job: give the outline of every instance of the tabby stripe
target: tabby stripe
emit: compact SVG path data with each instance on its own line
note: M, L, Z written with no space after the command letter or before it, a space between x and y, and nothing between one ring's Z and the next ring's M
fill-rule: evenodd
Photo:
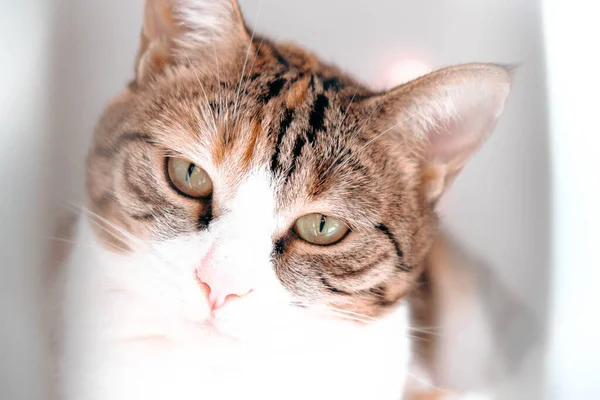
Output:
M270 43L269 42L269 47L271 50L273 54L279 63L283 65L285 68L289 68L290 64L287 59L283 57L283 56L278 50L275 46Z
M261 100L263 104L267 104L272 98L278 96L287 81L283 78L280 78L275 80L268 83L268 92L262 95L260 99Z
M316 99L314 103L313 109L310 114L309 119L309 124L311 128L307 134L307 138L310 143L314 143L316 133L324 128L324 121L326 108L329 106L329 99L323 94L319 94Z
M155 220L155 215L151 213L147 213L145 214L129 214L129 216L133 219L137 221L142 221L147 222L153 220Z
M286 178L286 182L292 175L296 168L297 160L301 154L303 148L306 143L314 144L317 132L321 131L324 126L324 116L326 108L329 106L329 99L323 94L319 94L315 100L312 111L309 116L309 128L306 133L306 139L301 132L296 141L292 156L292 160ZM310 81L314 83L314 80Z
M384 255L378 255L378 254L373 257L376 261L371 262L371 263L364 266L357 270L346 270L339 273L331 273L338 278L345 278L356 277L364 275L375 269L382 264L387 262L389 259L391 254L388 252Z
M410 272L413 268L404 264L402 260L403 258L403 253L398 243L393 235L385 225L381 224L376 227L377 229L387 236L389 240L393 243L395 250L399 259L399 263L397 266L397 268L405 272Z
M335 77L331 77L333 78L328 78L323 81L323 87L325 91L329 90L331 88L338 89L342 87L343 85L341 81L337 78Z
M272 157L270 167L271 171L275 172L278 164L282 141L293 120L295 114L294 110L286 109L284 113L283 117L280 122L279 130L274 153Z
M122 150L124 146L130 142L142 141L152 145L154 145L150 136L144 134L136 133L127 133L120 136L115 143L106 147L99 147L94 153L99 156L105 158L111 158L118 154Z
M287 172L286 179L284 180L288 181L292 175L296 168L297 160L301 154L303 148L307 141L301 133L297 138L293 150L291 163L289 168Z
M413 266L407 265L402 262L400 262L397 266L396 264L396 268L402 271L403 272L411 272L414 268Z
M132 176L130 173L125 173L124 176L125 177L124 182L127 187L129 191L136 195L140 201L144 203L148 203L156 205L160 205L171 204L162 196L155 191L151 191L145 192L144 190L131 180ZM129 160L126 160L124 166L124 171L131 171ZM145 186L149 188L152 187L152 182L150 182Z
M380 284L376 286L369 289L368 292L379 297L383 297L385 296L386 288L385 284Z
M322 273L319 273L319 277L324 287L328 290L333 293L346 295L350 295L351 294L347 292L333 286L328 280Z

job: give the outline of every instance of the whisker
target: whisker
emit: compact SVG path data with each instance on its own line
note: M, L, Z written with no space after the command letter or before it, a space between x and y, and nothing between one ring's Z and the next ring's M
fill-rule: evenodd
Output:
M383 135L393 129L403 124L415 116L412 114L398 123L392 126L380 133L376 136L367 142L363 147L363 149L365 148L371 143L376 140Z
M251 65L249 69L249 72L253 71L256 60L258 58L258 54L264 42L264 37L262 37L260 42L255 53L255 57L253 57L253 60ZM244 92L247 90L251 81L250 76L250 74L249 74L246 80L246 84L244 88Z
M82 205L77 205L73 203L67 202L72 207L74 211L81 213L85 213L96 220L91 219L90 221L94 222L101 228L108 233L112 235L117 239L128 239L140 245L145 246L143 242L120 227L116 225L110 221L95 213L88 208ZM121 235L121 237L117 237L116 232ZM99 221L106 225L99 224L98 221ZM108 229L109 228L115 231L114 232Z
M296 301L297 302L291 302L290 305L298 307L302 307L314 310L329 312L331 314L345 319L363 323L370 322L377 319L366 315L346 310L340 309L326 305L318 305L300 302Z
M187 59L189 64L190 64L190 68L194 74L202 90L209 110L212 117L215 135L218 133L216 116L212 109L210 107L210 102L209 100L203 84L202 83L195 69L194 69L190 59L187 53L184 50L184 54Z
M358 129L356 133L356 136L358 136L367 125L368 123L375 113L379 108L383 102L383 100L381 100L375 107L368 116L367 118L361 125Z
M339 125L341 127L347 118L350 108L354 101L360 87L360 84L358 84L352 97L349 104L346 108L345 113L344 111L344 116L342 120Z
M159 255L155 251L151 246L143 242L114 224L83 206L73 210L82 214L85 212L89 217L93 217L88 220L107 233L118 239L124 239L115 235L118 233L136 242L142 248L146 250L148 255L154 258L164 265L158 265L154 263L150 263L146 264L146 268L151 268L158 276L157 282L162 285L167 285L176 290L174 290L177 301L184 305L187 301L182 292L183 289L176 279L170 274L164 272L164 266L175 269L179 268L176 265L164 259ZM86 245L80 242L73 241L74 244ZM109 227L116 230L114 232L108 229ZM70 204L71 207L75 208L75 204ZM100 224L98 221L102 221L105 225ZM128 250L122 249L125 254ZM115 247L119 249L116 245Z
M96 250L98 249L94 247L90 244L82 244L82 243L75 240L65 238L50 236L42 236L42 239L45 239L53 241L65 243L75 245L83 245L88 248ZM118 249L122 251L127 251L124 249L122 249L116 246L114 246Z
M330 309L338 313L341 313L350 315L362 318L373 321L378 321L381 319L364 314L347 310L342 309L330 306L326 306Z
M409 327L410 330L414 332L422 333L427 334L438 336L440 335L440 331L439 333L440 328L427 328L413 327Z
M220 73L219 60L218 58L216 44L214 31L214 27L211 26L213 46L215 58L218 84L219 101L221 110L223 111L224 110L224 106L222 97L221 82ZM226 144L229 140L229 129L226 124L226 131L225 142Z
M335 316L345 320L363 323L375 322L380 320L380 319L360 313L341 309L326 305L317 305L295 301L290 303L291 306L302 307L314 310L329 312L330 316ZM427 342L432 340L429 338L418 336L409 333L405 336L411 339ZM409 331L416 332L420 332L418 328L408 327Z
M257 15L257 20L254 26L249 43L247 49L245 59L243 66L242 72L238 86L236 97L234 104L233 116L235 117L237 110L238 103L242 84L249 56L256 30L256 27L261 13L263 1L261 0L259 5L259 9Z
M410 377L414 379L419 383L423 385L428 388L433 389L439 392L444 394L451 394L451 392L450 392L439 387L438 387L426 379L413 374L407 371L406 374Z

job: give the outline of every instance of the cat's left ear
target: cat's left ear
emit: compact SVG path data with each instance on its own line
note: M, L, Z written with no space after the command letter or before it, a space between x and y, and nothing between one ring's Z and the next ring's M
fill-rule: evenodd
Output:
M136 82L141 85L156 74L160 74L166 66L193 60L200 60L207 63L226 63L247 49L250 44L250 37L236 0L145 0L143 24L139 49L136 60Z
M432 203L436 202L456 176L493 130L502 111L510 91L514 69L490 64L469 64L443 69L432 73L367 100L368 106L377 111L377 129L386 132L397 140L401 140L406 146L412 146L413 152L421 159L421 176L425 197Z

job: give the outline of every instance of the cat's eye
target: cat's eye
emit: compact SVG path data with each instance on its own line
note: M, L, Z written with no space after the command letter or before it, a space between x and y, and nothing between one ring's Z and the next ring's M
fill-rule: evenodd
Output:
M299 237L310 243L323 246L335 244L344 238L349 231L349 227L341 221L335 218L329 217L318 213L317 213L304 216L298 219L294 226L294 230Z
M212 194L213 186L212 182L206 171L194 164L181 158L168 158L167 163L168 163L167 167L169 178L173 186L179 191L185 195L195 198L204 198L209 196Z

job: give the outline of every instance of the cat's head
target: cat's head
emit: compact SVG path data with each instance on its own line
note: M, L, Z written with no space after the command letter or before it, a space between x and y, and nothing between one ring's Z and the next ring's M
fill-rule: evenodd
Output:
M436 233L435 204L446 188L492 130L508 96L511 78L509 71L496 65L473 64L444 69L383 93L375 93L298 47L276 43L254 35L243 21L238 4L229 0L147 0L134 82L107 107L98 126L88 165L88 187L91 210L100 217L95 220L97 236L108 250L140 262L139 274L153 275L152 284L166 286L156 292L163 296L193 297L209 311L259 299L266 304L317 306L324 305L372 316L379 315L401 300L413 287Z

